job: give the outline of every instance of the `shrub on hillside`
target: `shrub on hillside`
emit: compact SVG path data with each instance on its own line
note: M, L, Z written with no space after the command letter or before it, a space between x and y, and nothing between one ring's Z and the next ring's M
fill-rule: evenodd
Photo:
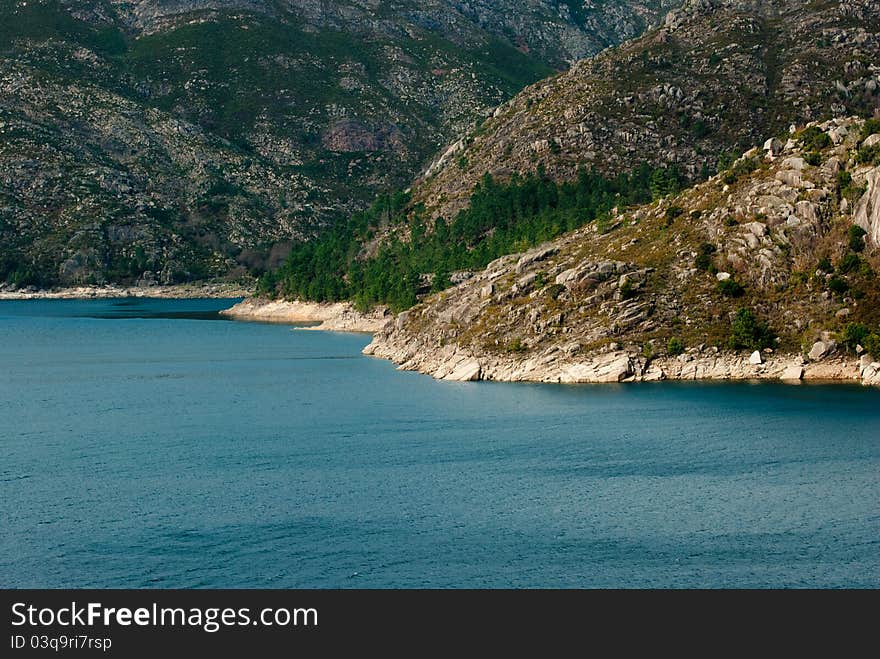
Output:
M841 295L845 293L849 289L849 285L844 279L835 276L830 279L827 284L829 289L836 294Z
M817 126L813 126L802 131L800 135L800 141L804 149L808 151L818 151L828 147L832 144L830 136Z
M695 267L700 270L705 271L712 271L712 255L718 250L715 246L709 243L703 243L700 247L695 262Z
M863 344L870 332L869 328L865 325L861 323L850 323L845 328L841 336L841 343L850 351L855 352L856 346Z
M750 309L742 308L737 312L731 325L731 334L728 341L729 347L734 350L748 349L753 350L759 350L774 346L774 336L768 325L758 320Z
M863 252L866 246L864 237L867 232L861 227L857 225L854 225L850 227L848 235L849 239L848 243L850 249L854 252Z
M672 225L677 218L684 214L684 210L680 207L676 206L670 206L665 212L665 225L668 227Z
M685 350L685 346L681 339L674 337L669 340L667 344L667 353L669 356L674 357L683 354Z
M743 296L745 292L745 288L739 283L733 279L729 279L718 282L718 291L725 296L735 298Z
M736 162L728 172L726 172L722 179L725 184L730 185L734 184L739 178L752 173L760 166L760 161L756 158L745 158Z
M880 333L874 332L865 337L862 344L865 351L874 359L880 359Z
M869 119L864 122L861 134L861 138L864 139L871 135L880 133L880 119Z
M872 165L880 164L880 144L876 144L870 147L863 147L859 149L857 159L859 164Z
M841 261L838 267L838 269L841 273L846 274L859 271L862 265L862 260L857 254L849 253Z

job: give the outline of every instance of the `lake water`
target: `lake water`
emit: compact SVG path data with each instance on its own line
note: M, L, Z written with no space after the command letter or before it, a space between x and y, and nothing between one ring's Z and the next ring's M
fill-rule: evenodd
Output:
M288 326L220 321L215 312L233 301L0 301L0 587L879 587L880 578L880 391L858 387L671 383L613 386L441 383L359 354L367 336L303 331Z

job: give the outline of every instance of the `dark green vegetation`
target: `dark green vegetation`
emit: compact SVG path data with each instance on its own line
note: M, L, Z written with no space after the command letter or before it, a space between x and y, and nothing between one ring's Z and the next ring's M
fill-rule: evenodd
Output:
M872 331L868 325L861 323L850 323L844 329L841 336L841 342L847 350L852 353L856 353L859 347L869 354L875 357L880 355L880 326Z
M114 25L91 25L72 16L58 0L39 0L31 2L22 2L18 0L0 0L0 44L4 44L1 50L6 50L18 40L60 40L78 43L101 53L114 54L124 53L127 49L126 39L121 31Z
M863 253L866 249L865 237L866 233L862 228L856 225L851 225L847 231L845 243L848 250L838 261L835 266L827 256L821 258L817 264L818 282L838 298L848 295L857 300L863 300L868 292L876 287L876 274L868 261L864 258Z
M733 350L739 350L743 349L756 350L774 347L775 341L774 334L767 324L757 319L755 315L750 309L744 308L738 310L731 324L731 332L727 347Z
M874 144L873 146L867 147L863 146L859 150L857 159L860 164L876 165L880 164L880 144ZM864 139L873 134L880 134L880 119L870 119L864 125L861 136Z
M717 287L720 293L725 296L735 298L744 296L745 288L739 283L733 279L728 279L719 282Z
M515 177L503 184L486 175L471 196L470 205L448 223L442 217L427 227L420 209L408 210L408 198L401 194L381 197L368 212L355 215L349 222L315 240L297 244L282 268L261 278L260 289L263 293L319 301L354 300L362 309L376 303L387 304L396 311L415 305L418 293L440 290L448 286L452 272L479 269L498 257L523 250L606 216L613 209L650 202L660 180L663 191L681 186L681 177L675 169L653 169L645 164L631 174L610 178L581 169L576 180L560 184L546 177L540 167L537 173ZM362 252L379 231L394 231L391 241L383 241L376 254L361 259Z
M739 179L752 173L760 166L760 161L756 158L745 158L737 161L734 166L728 169L723 177L723 183L730 185L736 183ZM721 158L722 162L718 165L720 170L725 170L725 164Z
M876 144L872 146L861 148L858 153L858 160L859 164L874 165L880 164L880 144Z
M831 139L828 134L817 127L811 127L802 131L799 136L799 140L805 151L820 151L832 145Z
M712 262L712 256L718 251L714 244L707 243L703 243L700 247L699 251L695 260L695 266L700 270L709 272L713 274L718 270L716 269Z
M866 231L859 226L853 225L849 230L848 235L849 239L848 244L850 249L854 252L863 252L866 246L864 236L866 235Z
M674 337L669 340L667 344L667 354L671 357L675 357L684 353L686 348L685 344L681 339Z

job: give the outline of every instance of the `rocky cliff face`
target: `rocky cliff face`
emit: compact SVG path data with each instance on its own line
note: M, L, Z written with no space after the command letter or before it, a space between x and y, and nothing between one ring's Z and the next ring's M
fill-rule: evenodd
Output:
M869 173L866 177L866 192L856 207L854 223L866 231L868 241L875 246L880 246L880 167Z
M441 216L451 217L466 201L475 183L487 171L500 178L544 166L549 175L561 179L572 178L578 165L610 172L630 171L637 163L676 164L692 178L714 167L723 153L738 153L765 136L778 133L794 122L799 123L850 113L869 115L880 107L880 4L872 0L812 1L691 0L668 14L662 26L635 40L578 63L570 71L534 85L500 107L481 127L449 148L445 156L430 166L416 187L416 199Z
M362 207L378 191L405 185L433 152L512 94L568 61L635 34L660 16L668 2L488 2L351 0L336 2L307 0L0 0L0 279L20 285L184 280L256 271L277 263L290 239L308 234L337 217Z
M880 384L876 360L860 354L861 328L880 333L880 295L876 283L880 254L877 244L856 228L856 221L875 227L880 159L864 147L880 139L866 134L878 125L850 117L807 126L745 153L731 168L678 196L636 209L622 210L606 222L587 227L528 252L501 258L455 287L434 296L388 323L365 351L442 379L528 380L554 382L592 382L706 378L859 379Z

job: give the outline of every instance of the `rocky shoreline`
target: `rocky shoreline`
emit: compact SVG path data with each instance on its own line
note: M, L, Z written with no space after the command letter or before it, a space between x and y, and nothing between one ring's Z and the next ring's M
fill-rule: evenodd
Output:
M117 285L72 287L44 290L32 289L5 289L0 286L0 300L82 299L103 299L132 297L141 298L179 299L204 298L231 298L246 297L252 293L249 288L240 284L228 283L197 283L188 284L145 286L121 286Z
M603 226L593 223L520 253L500 257L443 292L426 298L378 331L365 353L391 360L403 368L454 381L486 380L567 383L637 382L667 380L754 380L846 382L880 385L880 326L880 300L874 277L880 268L880 165L871 154L880 141L875 125L854 116L790 127L788 140L770 138L762 148L751 148L727 170L681 192L638 207L616 210Z
M228 284L188 284L173 286L133 287L110 286L70 288L46 291L0 291L0 300L63 299L93 299L135 297L173 299L246 297L243 301L219 313L236 320L285 323L315 323L304 330L370 333L374 338L363 350L363 354L390 360L402 370L416 371L444 381L481 381L585 384L707 380L730 381L769 380L788 382L838 382L880 386L880 362L867 355L852 357L835 354L834 346L828 345L828 354L808 356L771 353L754 353L747 355L712 348L694 349L676 357L648 358L632 351L612 349L590 355L576 355L568 346L554 347L537 355L474 354L455 345L431 347L398 332L401 319L382 306L367 313L358 312L349 302L327 303L267 300L250 297L244 287Z
M291 301L267 300L256 298L249 298L220 313L234 319L283 323L318 323L302 329L315 330L368 333L375 333L389 321L390 313L384 306L367 313L358 312L350 303L326 303Z
M564 347L528 357L485 354L476 355L452 345L429 350L406 341L395 341L393 329L389 328L375 336L373 341L363 350L364 354L384 358L398 364L400 370L416 371L444 381L490 381L583 384L708 380L731 381L770 380L792 383L809 382L838 382L880 386L880 364L866 354L856 359L834 354L814 361L801 355L754 353L750 355L723 351L713 348L695 349L679 356L650 359L636 353L619 350L579 357L568 354Z

